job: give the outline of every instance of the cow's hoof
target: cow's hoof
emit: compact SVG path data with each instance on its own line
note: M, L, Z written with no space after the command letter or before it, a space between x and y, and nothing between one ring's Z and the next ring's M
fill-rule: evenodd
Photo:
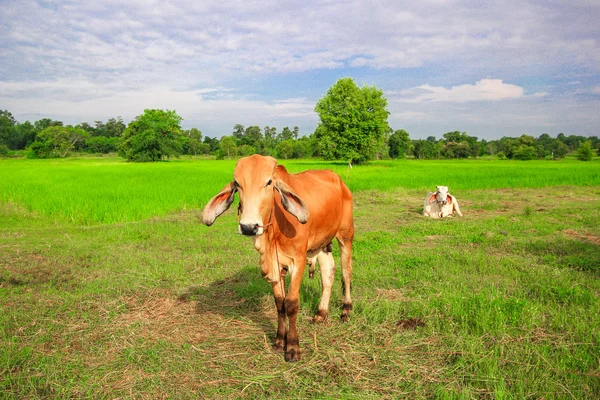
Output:
M350 315L350 313L353 307L352 304L343 304L341 316L340 318L342 322L346 322L349 321Z
M288 362L296 362L300 360L300 355L298 351L294 349L292 349L285 352L285 361Z
M328 313L327 312L319 311L313 318L313 323L322 323L326 321L328 317Z
M276 351L281 351L285 349L285 342L281 339L276 339L275 343L273 345L272 349Z

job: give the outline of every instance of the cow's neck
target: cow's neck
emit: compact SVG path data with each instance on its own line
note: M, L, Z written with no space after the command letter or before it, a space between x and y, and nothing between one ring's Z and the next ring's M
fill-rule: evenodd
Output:
M275 233L279 228L273 214L268 226L265 230L262 235L253 237L255 249L260 253L260 265L263 278L271 283L277 283L280 278L279 262L278 258L279 252L277 248Z

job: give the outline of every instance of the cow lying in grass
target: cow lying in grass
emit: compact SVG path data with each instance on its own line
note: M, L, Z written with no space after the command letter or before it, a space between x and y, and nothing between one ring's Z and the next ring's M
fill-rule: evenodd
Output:
M437 186L437 191L433 193L429 192L424 202L424 208L423 215L431 218L440 219L452 215L455 211L457 215L462 217L463 215L460 210L457 199L453 195L449 194L447 186Z
M254 155L239 160L234 171L234 180L226 185L218 194L209 201L203 212L203 222L210 227L216 218L228 209L233 201L235 193L239 193L238 228L241 234L252 237L256 249L260 254L260 265L263 277L272 285L278 314L278 326L274 349L284 349L286 362L300 360L299 343L296 322L299 305L300 287L307 261L312 267L318 259L322 278L322 295L314 321L322 323L328 316L328 310L335 270L331 241L336 238L341 252L342 280L344 295L341 319L347 321L352 305L350 293L352 273L352 244L354 233L352 194L339 176L331 171L307 171L297 174L291 174L273 158ZM286 295L283 276L290 273L289 289ZM286 331L286 315L290 326Z

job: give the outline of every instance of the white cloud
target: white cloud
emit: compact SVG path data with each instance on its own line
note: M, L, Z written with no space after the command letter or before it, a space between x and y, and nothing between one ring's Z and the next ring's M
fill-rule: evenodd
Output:
M455 86L448 88L426 84L414 88L389 93L396 101L417 102L456 102L461 103L465 102L486 101L517 99L525 97L524 89L518 85L504 83L502 79L482 79L473 84L466 84ZM534 97L542 97L548 94L544 92L538 92L529 96Z

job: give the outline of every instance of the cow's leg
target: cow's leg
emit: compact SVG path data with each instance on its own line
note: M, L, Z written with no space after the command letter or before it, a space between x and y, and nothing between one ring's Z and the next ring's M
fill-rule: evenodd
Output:
M294 266L290 268L290 283L288 293L284 300L285 310L288 318L289 326L286 338L285 355L285 361L296 361L300 360L299 340L297 328L297 316L299 308L299 304L300 288L304 271L306 257L305 252L300 256L295 258L293 262Z
M332 252L322 251L317 256L321 272L322 294L318 308L318 312L313 319L314 322L322 322L327 319L329 312L329 306L333 282L334 282L335 270L335 264Z
M348 321L350 312L352 309L351 288L352 274L352 241L347 241L344 243L340 242L342 272L342 288L344 297L341 317L342 321Z
M455 212L461 217L464 215L461 213L457 200L453 201L453 207Z
M309 267L309 277L310 279L314 278L315 269L316 267L317 257L315 256L316 257L307 258L307 263Z
M278 321L277 334L275 342L273 348L275 350L284 350L286 343L286 319L285 296L285 285L282 276L279 282L272 284L278 316Z

